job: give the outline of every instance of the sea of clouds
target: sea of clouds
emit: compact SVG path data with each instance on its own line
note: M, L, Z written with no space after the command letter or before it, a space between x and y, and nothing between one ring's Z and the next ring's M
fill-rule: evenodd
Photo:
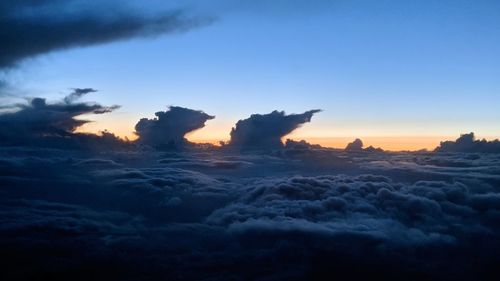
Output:
M124 141L107 131L97 135L76 133L75 129L88 121L74 118L82 114L104 114L117 108L77 100L95 89L75 89L61 101L49 102L41 98L31 98L24 103L8 105L0 115L0 280L330 280L334 279L435 280L498 280L500 259L500 154L495 152L499 141L476 140L473 134L462 135L456 142L444 142L434 151L404 152L387 152L372 147L364 148L361 140L356 140L344 149L330 149L300 141L279 141L286 135L311 119L318 110L288 115L281 111L253 115L238 122L232 130L230 142L220 146L190 144L184 137L187 132L201 128L214 117L201 111L178 107L158 112L153 119L143 118L136 124L137 142Z
M500 153L379 152L331 150L289 142L284 148L272 150L241 151L231 148L206 147L169 151L140 147L102 151L6 146L0 147L0 258L4 267L0 273L2 280L90 280L148 280L160 278L166 280L272 280L384 278L388 280L495 280L498 276L500 236Z

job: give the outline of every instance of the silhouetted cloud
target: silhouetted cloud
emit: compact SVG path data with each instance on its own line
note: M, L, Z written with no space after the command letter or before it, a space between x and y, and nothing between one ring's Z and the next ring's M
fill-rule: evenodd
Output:
M83 89L75 88L73 92L64 98L62 102L51 103L47 103L45 99L37 97L30 99L27 104L15 104L9 106L11 111L0 114L0 143L13 145L32 144L45 144L42 140L51 140L56 141L65 140L84 135L73 133L76 129L90 121L74 118L84 114L102 114L110 112L118 108L120 106L105 106L95 103L84 103L86 102L75 103L76 99L88 93L97 91L93 89ZM107 132L103 132L106 138L112 138L115 136ZM107 142L104 138L102 142Z
M161 147L165 148L170 147L178 147L187 143L187 141L184 137L186 134L193 131L204 127L206 121L216 118L207 114L202 111L175 106L170 106L168 111L155 113L156 118L152 119L143 118L135 125L135 131L138 137L139 137L138 142L156 147Z
M12 67L21 60L53 51L62 49L92 45L141 36L151 36L171 32L184 31L207 23L207 20L186 18L181 11L159 12L148 15L142 14L132 9L126 9L127 1L116 2L104 1L97 3L85 3L77 1L45 0L41 1L23 0L3 0L0 4L0 55L0 68Z
M370 145L369 147L365 148L364 149L364 145L361 139L357 138L352 142L347 144L346 148L343 150L350 152L363 152L361 151L373 153L380 152L384 152L384 150L380 148L376 148Z
M72 93L65 97L64 100L65 103L70 104L81 97L89 93L97 92L97 90L90 88L74 88Z
M364 151L369 152L384 152L384 150L382 148L378 147L377 148L371 145L369 147L365 148L364 147Z
M309 122L314 114L320 112L320 110L311 110L300 114L296 114L286 115L284 111L274 111L268 114L254 114L246 119L238 121L231 131L230 145L249 148L278 148L283 147L282 138L296 129L304 123Z
M482 140L476 140L474 133L470 133L461 135L456 141L445 141L440 143L440 146L437 147L435 151L440 152L463 152L476 153L480 152L487 153L500 153L500 141L497 139L492 141Z
M346 148L344 149L347 151L362 151L364 146L362 140L358 138L352 142L347 144Z

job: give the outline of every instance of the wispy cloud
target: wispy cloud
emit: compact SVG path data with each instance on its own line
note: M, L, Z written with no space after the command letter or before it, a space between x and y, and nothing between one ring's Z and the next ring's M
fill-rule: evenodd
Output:
M37 1L25 0L5 0L0 5L0 53L0 68L6 68L14 66L22 60L54 51L63 49L93 45L136 37L149 37L167 33L180 32L188 30L210 23L212 19L187 17L183 11L179 10L163 11L150 14L142 14L132 9L127 9L127 1L114 2L110 1L95 3L81 2L73 0L68 1L52 0Z

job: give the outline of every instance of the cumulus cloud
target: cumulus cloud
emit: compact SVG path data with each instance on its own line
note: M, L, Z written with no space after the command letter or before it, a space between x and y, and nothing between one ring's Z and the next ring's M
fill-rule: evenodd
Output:
M371 146L364 148L364 145L361 139L357 138L352 142L347 144L346 148L343 150L350 152L362 152L362 151L375 153L378 152L384 152L384 150L380 148L376 148L372 146Z
M320 112L320 110L312 110L299 114L286 115L284 111L274 111L268 114L253 114L248 118L243 120L239 120L230 132L231 138L229 144L233 146L251 148L278 148L283 147L282 138L296 129L304 123L309 122L314 114Z
M103 43L135 37L153 36L158 34L188 30L207 23L207 20L185 18L182 11L157 12L149 15L141 14L131 9L124 8L128 2L121 1L117 2L109 1L96 4L73 0L69 1L51 0L36 1L28 0L4 0L0 5L0 36L2 43L0 47L0 68L11 67L24 59L54 51L68 48L85 46ZM111 8L114 13L109 13Z
M437 147L435 151L440 152L469 152L476 153L480 152L487 153L500 153L500 141L497 139L492 141L482 140L476 140L474 133L470 133L461 135L456 141L445 141L440 143L440 146Z
M347 151L362 151L363 149L364 144L363 144L362 140L358 138L359 139L355 139L353 142L349 143L348 144L345 149Z
M135 132L139 138L137 142L157 147L169 148L182 146L188 143L184 136L188 133L204 127L206 121L216 118L201 111L175 106L171 106L168 111L163 112L161 111L155 113L156 118L151 119L143 118L135 125Z
M97 91L93 89L79 89L77 88L60 102L52 103L47 103L46 99L37 97L30 99L27 104L16 104L8 106L11 110L0 115L0 143L13 145L32 144L41 144L43 140L56 139L59 141L68 140L81 134L74 134L75 129L90 121L74 118L85 114L102 114L111 112L119 107L117 106L104 106L96 103L74 102L80 97L88 93ZM108 139L114 137L111 133L105 132L104 134ZM103 138L104 143L107 139Z

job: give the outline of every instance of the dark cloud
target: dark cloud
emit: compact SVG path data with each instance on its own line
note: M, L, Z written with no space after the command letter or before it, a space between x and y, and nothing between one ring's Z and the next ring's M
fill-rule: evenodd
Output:
M377 148L373 146L370 145L370 146L364 149L364 151L369 152L384 152L384 150L382 148L378 147Z
M440 143L440 146L437 147L435 151L440 152L455 152L478 153L500 153L500 141L497 139L492 141L482 140L476 140L474 133L470 133L461 135L456 141L445 141Z
M138 142L144 144L154 146L152 147L167 148L179 147L188 143L184 136L188 133L204 127L206 121L216 118L201 111L175 106L171 106L168 111L155 113L156 118L152 119L143 118L135 125L135 131L138 137L139 137Z
M355 141L354 150L330 149L300 141L287 140L283 147L281 137L309 120L316 111L293 115L276 112L239 121L232 133L232 145L273 149L247 150L206 147L164 151L149 148L186 145L185 134L201 127L213 117L203 112L179 107L156 113L156 119L141 119L136 127L140 145L127 144L106 131L101 136L77 134L74 129L86 122L75 119L78 115L104 113L115 109L94 103L78 102L79 98L95 89L76 89L60 102L50 103L40 98L31 99L28 104L14 104L11 112L0 115L2 141L9 145L0 146L0 262L4 266L0 273L0 280L41 280L45 279L98 280L329 280L333 278L356 280L498 280L500 257L500 153L453 153L415 152L365 153L376 148L363 148L361 141ZM77 144L68 150L61 140ZM97 149L81 149L82 142ZM111 149L121 145L125 149Z
M373 153L384 152L384 150L380 148L376 148L372 146L371 146L364 148L364 145L361 139L357 138L352 142L347 144L346 148L343 150L350 152L369 152Z
M28 100L28 104L15 104L9 106L10 112L6 112L0 115L0 143L12 145L22 145L30 144L32 145L49 143L53 141L55 145L62 142L64 143L79 136L87 139L97 137L90 135L86 136L74 133L77 128L89 122L90 121L74 118L85 114L102 114L110 112L118 108L118 106L104 106L96 103L74 102L80 97L88 93L97 91L93 89L77 89L64 98L62 102L49 103L43 98L36 97ZM113 138L118 141L114 135L104 131L102 141L104 143Z
M345 149L347 151L362 151L364 145L361 139L355 139L353 142L349 143L348 144Z
M49 149L11 148L2 147L0 151L0 244L2 251L0 258L5 267L0 273L2 280L37 280L45 278L127 280L157 279L182 280L329 280L333 276L357 280L365 278L392 280L493 280L498 277L498 251L500 247L500 205L499 181L491 181L485 176L495 174L494 170L475 170L484 176L471 181L452 175L443 179L430 172L420 171L416 178L387 170L378 170L352 166L342 175L327 162L321 163L313 151L342 166L352 163L357 165L375 160L427 166L431 163L440 163L441 167L450 169L447 163L461 162L472 170L481 166L499 166L498 156L492 155L478 158L457 154L452 157L429 153L356 154L307 146L311 154L273 156L255 153L243 154L223 150L162 152L136 150L87 153ZM220 161L247 163L228 169L223 165L201 165ZM398 164L399 168L412 172L413 167Z
M229 145L246 148L262 148L266 149L283 147L282 138L296 129L304 123L309 122L314 114L320 112L320 110L311 110L300 114L296 114L286 115L284 111L274 111L268 114L253 114L248 118L243 120L239 120L232 129L230 135L232 136Z
M11 67L24 59L62 49L92 45L135 37L153 36L164 33L183 31L208 23L208 20L192 19L186 18L181 11L158 12L148 15L141 14L131 8L127 10L127 2L114 2L110 1L93 4L76 1L45 0L41 1L23 0L4 0L0 5L0 36L2 43L0 47L0 68Z
M97 90L90 88L74 88L72 93L65 97L64 100L65 103L70 104L81 97L89 93L97 92Z

